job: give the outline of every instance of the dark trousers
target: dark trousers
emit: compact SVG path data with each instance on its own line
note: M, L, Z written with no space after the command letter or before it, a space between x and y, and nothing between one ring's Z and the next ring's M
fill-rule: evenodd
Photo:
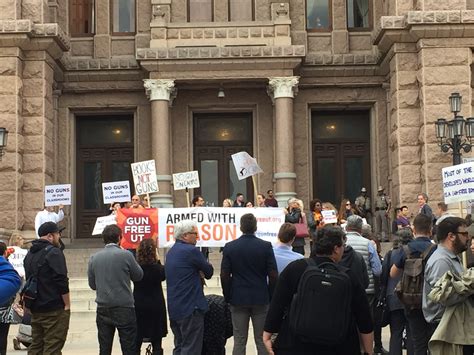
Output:
M0 355L6 355L7 343L10 324L4 323L0 323Z
M428 350L428 343L432 333L431 327L429 325L425 320L421 309L416 309L414 310L406 311L405 315L407 319L411 334L413 345L414 351L414 355L426 355Z
M233 332L234 342L233 355L246 355L246 347L248 336L250 318L252 322L254 334L254 339L256 346L258 355L266 355L267 352L263 342L263 335L265 319L270 305L261 305L235 306L231 305L230 308L232 316Z
M32 342L28 349L28 355L60 354L66 340L69 327L70 315L70 311L62 309L54 311L41 313L35 312L32 315L31 321L32 333Z
M170 320L170 326L174 335L174 346L173 355L201 355L203 342L204 326L204 312L196 309L191 315L181 320Z
M407 355L413 355L413 347L412 338L407 320L405 316L404 310L400 309L398 310L390 311L390 340L389 355L402 355L402 342L403 332L405 328L407 332Z
M134 308L126 307L97 307L96 321L98 332L98 338L100 350L100 355L111 355L115 329L117 329L119 336L122 354L127 355L136 355L138 351L136 347L137 328L135 311Z
M374 321L374 348L377 349L381 349L383 344L381 339L382 329L380 322L380 317L375 317L377 299L374 294L367 294L367 296L372 316L372 318Z

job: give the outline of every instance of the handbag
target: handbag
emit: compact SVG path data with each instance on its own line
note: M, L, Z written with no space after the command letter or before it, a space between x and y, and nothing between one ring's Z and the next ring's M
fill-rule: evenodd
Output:
M308 225L307 224L306 217L301 217L299 223L295 223L294 225L296 228L296 238L305 238L309 237Z
M21 323L22 317L22 316L19 312L18 308L18 304L13 303L6 307L0 307L0 323L9 324L17 324Z

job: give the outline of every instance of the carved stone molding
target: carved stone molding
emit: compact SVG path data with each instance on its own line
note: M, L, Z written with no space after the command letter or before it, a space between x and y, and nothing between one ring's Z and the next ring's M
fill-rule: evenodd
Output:
M273 77L269 78L268 92L272 100L279 98L294 98L297 92L297 86L299 82L299 76L292 76L290 77Z
M162 79L144 79L144 86L146 90L147 95L151 101L157 100L161 100L170 101L170 106L176 95L176 91L175 84L174 80Z

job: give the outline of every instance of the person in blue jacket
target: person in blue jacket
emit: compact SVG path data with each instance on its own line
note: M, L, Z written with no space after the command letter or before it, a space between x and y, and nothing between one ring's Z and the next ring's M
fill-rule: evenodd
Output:
M14 269L12 265L5 259L3 252L0 255L0 305L7 303L18 291L21 285L21 279L18 273Z

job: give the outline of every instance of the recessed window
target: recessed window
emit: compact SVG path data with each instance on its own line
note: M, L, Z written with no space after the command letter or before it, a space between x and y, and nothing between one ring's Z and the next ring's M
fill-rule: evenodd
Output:
M349 29L369 29L371 26L371 0L347 0L347 19L348 23L347 25Z
M188 0L188 22L213 22L213 0Z
M135 33L135 0L111 0L112 6L112 21L113 25L112 32L122 34Z
M329 31L331 28L331 5L329 0L307 0L306 4L307 8L306 10L307 18L307 31Z
M230 21L254 21L254 10L253 12L254 4L254 0L229 0L229 17Z
M69 5L69 24L70 34L73 36L89 36L94 34L95 30L95 0L70 0Z

